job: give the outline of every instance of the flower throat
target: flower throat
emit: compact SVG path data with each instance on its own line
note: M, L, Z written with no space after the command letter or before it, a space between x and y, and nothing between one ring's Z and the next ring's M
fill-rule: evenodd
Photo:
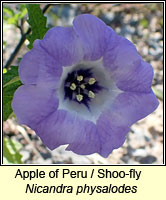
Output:
M103 89L99 84L97 80L93 76L93 72L92 74L91 69L78 69L80 70L76 70L68 74L64 84L65 99L67 98L80 104L84 104L89 110L89 103L92 99L96 98L96 93L97 93L102 89Z

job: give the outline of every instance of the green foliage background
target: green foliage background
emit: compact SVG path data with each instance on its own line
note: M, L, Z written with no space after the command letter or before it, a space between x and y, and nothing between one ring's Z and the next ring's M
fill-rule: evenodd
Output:
M20 27L20 24L23 23L22 21L26 14L28 13L28 20L27 20L30 26L31 30L30 34L28 34L26 38L28 39L29 43L28 48L31 49L33 48L33 42L37 39L42 39L48 30L46 26L46 17L44 17L41 8L40 10L40 5L36 4L26 4L28 5L20 4L19 8L17 13L15 12L10 8L6 6L3 7L3 17L4 23L11 24L15 26ZM22 84L20 80L19 81L18 70L18 66L10 66L9 70L5 68L3 70L3 121L6 121L13 113L11 105L12 104L13 96L17 88L21 86ZM22 164L21 158L22 156L19 152L21 145L20 143L8 138L4 138L3 141L3 163L6 164ZM6 45L6 42L4 41L3 45Z

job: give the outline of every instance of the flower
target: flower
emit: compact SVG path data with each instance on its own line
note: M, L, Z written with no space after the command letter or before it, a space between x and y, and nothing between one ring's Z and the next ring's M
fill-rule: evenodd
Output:
M94 153L98 153L106 158L114 149L118 148L123 144L132 124L145 117L156 109L158 105L158 101L153 93L151 88L153 75L153 70L150 64L146 63L138 53L134 45L129 41L123 37L117 35L114 31L95 16L88 14L83 14L76 17L73 22L73 27L54 27L50 29L42 40L37 40L34 42L33 49L26 53L19 65L19 73L20 79L24 85L18 88L15 93L12 105L15 114L20 124L24 124L32 128L48 148L52 150L61 145L69 144L66 149L82 155L86 155Z

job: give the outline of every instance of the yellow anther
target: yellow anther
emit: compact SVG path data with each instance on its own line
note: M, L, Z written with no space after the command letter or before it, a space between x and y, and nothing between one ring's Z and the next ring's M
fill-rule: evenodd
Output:
M78 100L80 103L83 99L83 95L80 94L76 95L77 102Z
M95 98L95 94L91 91L89 91L88 96L88 97L93 98Z
M81 83L80 88L85 89L85 85L83 83L82 85Z
M79 76L77 76L77 80L80 81L84 80L83 79L83 76L81 75Z
M96 79L94 78L90 78L88 82L89 85L93 85L96 81Z
M75 90L76 88L76 84L74 83L73 82L70 86L71 91L72 90Z

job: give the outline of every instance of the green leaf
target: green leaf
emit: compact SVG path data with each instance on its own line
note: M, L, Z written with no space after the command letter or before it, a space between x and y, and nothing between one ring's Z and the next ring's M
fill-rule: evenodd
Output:
M14 16L14 12L11 8L4 6L3 9L3 14L7 14L9 17Z
M41 12L40 5L38 4L28 4L27 6L29 19L28 22L31 27L32 31L32 34L27 36L28 41L29 39L30 44L28 46L29 49L32 49L33 47L33 42L37 39L43 39L43 38L45 34L48 30L48 28L46 26L46 22L47 18L44 16L43 15L42 10Z
M13 17L14 15L14 11L10 8L6 6L4 6L3 9L3 20L7 22L8 22L8 19Z
M3 119L4 121L8 119L8 118L11 114L13 111L11 105L14 93L18 87L22 85L23 84L19 81L17 81L11 84L6 86L3 90Z
M20 10L19 14L19 18L22 19L27 13L27 9L25 4L20 4L20 6L19 10Z
M6 164L22 164L21 157L22 159L22 155L19 152L20 148L21 150L22 145L18 142L14 140L5 138L3 140L3 163Z
M3 68L3 88L5 84L6 84L13 79L13 78L18 77L18 66L11 66L11 68L12 69L8 70L5 68Z
M13 11L11 8L7 7L3 7L3 16L4 20L6 20L8 24L12 24L17 26L19 23L18 23L20 19L21 19L26 15L27 11L27 9L25 5L23 4L20 6L19 7L17 11Z
M12 65L11 70L5 70L3 69L3 100L3 119L4 121L8 119L8 118L12 113L13 112L12 109L11 104L13 97L14 93L18 87L22 85L22 84L19 79L18 74L18 67Z
M14 77L12 80L11 80L5 84L4 83L3 88L17 81L19 81L19 76Z

